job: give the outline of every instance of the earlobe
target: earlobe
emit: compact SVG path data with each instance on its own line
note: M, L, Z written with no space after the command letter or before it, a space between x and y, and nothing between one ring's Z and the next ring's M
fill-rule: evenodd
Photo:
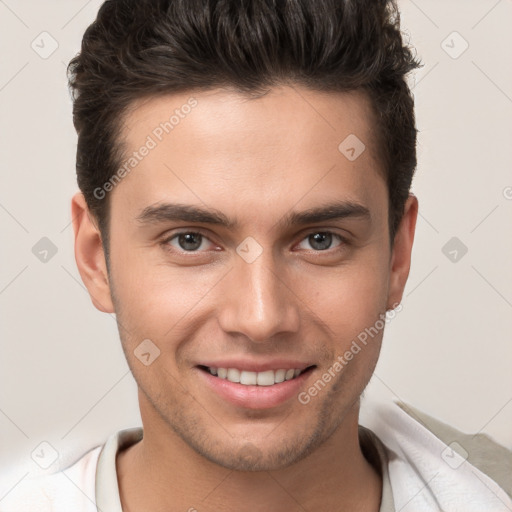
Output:
M418 199L410 193L404 207L404 214L395 236L395 240L390 265L390 276L387 309L393 309L401 302L410 269L411 261L411 256L414 239L416 223L418 212Z
M102 312L111 313L115 311L112 300L101 234L81 192L77 192L72 198L71 211L75 241L74 245L75 253L75 259L81 278L89 293L94 306Z

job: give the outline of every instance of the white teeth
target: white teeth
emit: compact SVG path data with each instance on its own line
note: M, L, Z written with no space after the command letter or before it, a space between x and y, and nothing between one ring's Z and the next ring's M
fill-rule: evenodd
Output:
M282 369L280 369L275 372L275 375L274 380L275 378L275 383L279 383L284 381L285 379L286 370Z
M217 368L209 367L208 369L211 374L223 379L229 380L230 382L239 383L245 385L249 385L270 386L274 384L280 383L286 380L290 380L298 376L303 372L299 369L287 369L269 370L260 372L256 372L241 370L234 368Z
M240 376L240 383L246 385L256 385L257 383L257 374L256 372L246 371L241 371Z
M257 384L260 386L267 386L272 385L275 383L275 379L274 372L273 370L267 370L269 371L259 372L257 374Z
M240 382L240 371L237 369L233 368L229 368L227 371L227 380L236 383Z

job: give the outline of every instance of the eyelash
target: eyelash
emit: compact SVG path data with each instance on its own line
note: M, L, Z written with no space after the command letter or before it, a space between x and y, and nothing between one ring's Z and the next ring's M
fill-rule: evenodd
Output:
M195 231L186 230L177 232L172 235L165 238L161 243L164 249L175 254L201 254L209 251L178 251L171 247L169 243L174 239L181 235L190 234L199 235L205 239L212 243L206 234L200 231ZM330 254L334 251L342 249L349 244L348 240L344 237L332 231L326 230L319 230L317 229L306 234L299 242L302 242L314 234L328 234L339 239L340 245L336 246L336 247L323 250L319 250L311 249L310 251L320 254L326 253Z

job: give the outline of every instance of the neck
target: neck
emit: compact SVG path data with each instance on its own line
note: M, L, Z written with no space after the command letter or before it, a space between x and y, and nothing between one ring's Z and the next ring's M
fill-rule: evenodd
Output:
M379 512L382 489L382 479L361 453L358 435L358 421L359 405L357 405L325 443L299 462L282 469L269 471L236 471L225 468L206 459L191 448L170 428L162 435L150 420L145 427L143 440L119 454L117 458L117 471L122 505L125 512L166 510L171 511L207 511L211 510L264 511L287 512L291 510L345 510L365 512Z

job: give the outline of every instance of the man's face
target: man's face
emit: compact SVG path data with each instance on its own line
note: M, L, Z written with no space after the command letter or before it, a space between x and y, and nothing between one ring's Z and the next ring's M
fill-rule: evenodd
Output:
M233 469L276 469L304 458L347 422L357 422L357 401L372 375L381 346L382 328L341 369L332 367L365 329L373 326L401 297L402 287L390 285L391 253L389 244L387 191L375 145L372 116L366 98L359 94L329 94L285 87L275 89L255 100L227 90L182 94L144 101L127 116L124 130L127 157L144 145L151 149L111 192L110 251L110 285L124 351L140 390L139 397L145 432L162 436L173 431L189 446L212 461ZM164 205L177 205L199 208L228 221L228 225L193 216L179 221L182 211ZM312 216L302 220L296 216L330 206L341 207L334 218ZM168 133L160 127L178 108L179 120ZM261 383L258 387L229 381L218 368L231 368L228 378ZM303 370L297 377L270 385L291 369ZM331 377L310 394L308 390L330 370ZM337 148L352 133L349 147ZM217 377L207 369L217 368Z

